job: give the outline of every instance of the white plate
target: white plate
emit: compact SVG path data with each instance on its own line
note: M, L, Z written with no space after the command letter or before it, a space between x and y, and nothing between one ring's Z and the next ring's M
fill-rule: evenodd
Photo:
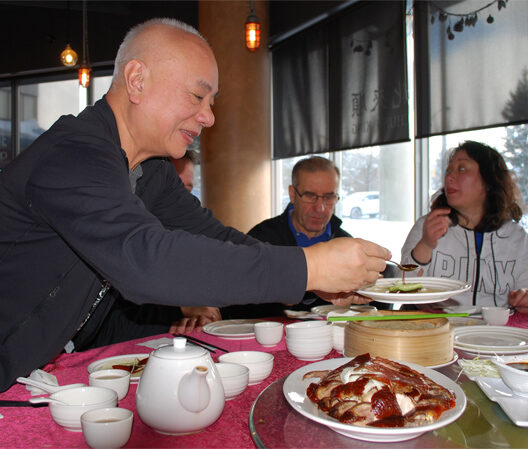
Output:
M501 378L479 377L473 377L472 380L474 380L488 398L492 401L497 402L506 414L517 426L524 427L528 427L528 398L525 398L515 395L509 387L505 385Z
M483 325L479 326L455 327L454 332L454 347L463 350L467 352L485 354L516 354L528 352L528 330L512 327Z
M486 324L484 320L480 318L474 317L449 317L447 318L452 325L456 327L463 326L467 326L484 325Z
M308 371L325 370L332 370L348 362L352 358L336 358L313 363L300 368L290 374L286 379L283 386L283 394L292 408L304 416L333 430L345 436L365 441L380 442L392 442L405 441L417 437L422 434L445 426L459 418L466 408L466 398L462 389L454 382L442 374L430 369L412 363L400 362L424 374L440 385L453 392L456 396L456 403L455 407L444 412L436 422L422 426L394 428L381 428L355 425L342 423L323 412L306 396L306 389L313 379L301 380Z
M149 357L149 354L144 353L140 354L134 354L122 355L104 358L91 363L87 368L89 373L105 369L111 369L115 365L126 364L133 363L135 359L142 360ZM143 371L131 375L130 380L132 382L138 382L141 375Z
M357 293L383 303L396 304L420 304L440 302L470 289L471 285L465 282L457 280L445 278L427 277L415 277L406 279L408 283L415 282L422 283L424 288L431 288L441 290L440 291L425 293L392 293L376 291L375 290L385 286L387 289L394 284L403 282L401 278L382 278L376 281L375 285L361 290L357 290Z
M436 365L433 365L427 366L427 368L432 369L437 369L450 365L458 360L458 355L454 350L453 352L453 358L449 361L445 363Z
M322 316L326 316L330 312L341 313L345 313L351 311L359 313L363 312L376 311L376 307L367 305L352 305L348 307L340 306L330 304L328 305L324 305L312 307L310 311L315 314L321 315Z
M260 319L234 319L232 320L225 320L209 323L203 326L202 330L211 335L226 339L250 339L255 337L254 328L254 324L266 320Z

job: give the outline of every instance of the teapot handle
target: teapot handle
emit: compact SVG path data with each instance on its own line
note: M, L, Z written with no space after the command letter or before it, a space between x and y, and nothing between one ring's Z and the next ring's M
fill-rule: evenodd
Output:
M190 412L200 412L206 408L209 404L211 395L209 386L207 382L206 377L209 371L206 366L196 366L188 373L183 376L180 382L178 390L178 394L180 402L184 408Z

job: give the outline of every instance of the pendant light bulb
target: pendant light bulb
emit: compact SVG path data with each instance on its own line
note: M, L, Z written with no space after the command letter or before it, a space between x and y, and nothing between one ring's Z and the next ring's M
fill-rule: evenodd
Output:
M82 65L79 69L78 73L79 81L80 85L85 88L89 87L90 81L90 74L91 70L88 66Z
M76 65L78 58L78 56L76 52L71 48L70 44L67 44L64 50L61 52L60 57L62 64L68 67L72 67Z
M260 24L256 15L252 13L248 17L245 24L246 46L250 51L255 51L259 49L260 45Z

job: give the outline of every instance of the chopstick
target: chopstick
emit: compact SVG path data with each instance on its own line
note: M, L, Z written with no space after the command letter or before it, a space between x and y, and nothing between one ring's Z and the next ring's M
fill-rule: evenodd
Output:
M203 345L199 343L188 340L188 344L200 347L207 350L208 351L212 353L216 353L216 352L213 348Z
M198 343L213 348L220 350L226 353L230 351L217 346L211 343L200 340L194 337L192 337L188 335L178 334L179 335L174 335L176 336L185 338L192 342Z
M378 320L398 320L421 319L431 318L452 317L466 317L470 314L466 313L439 313L437 314L420 314L398 315L367 315L361 316L357 315L353 316L340 316L328 317L328 321L355 321Z
M0 400L0 408L5 407L36 407L49 406L47 405L49 404L45 403L34 404L28 401L14 400Z

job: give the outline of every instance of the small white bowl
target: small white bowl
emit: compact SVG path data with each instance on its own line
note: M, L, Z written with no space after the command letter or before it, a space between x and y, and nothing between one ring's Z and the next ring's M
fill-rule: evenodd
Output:
M249 380L248 385L254 385L259 383L269 376L272 370L274 357L272 354L258 351L237 351L219 355L219 361L244 365L249 369Z
M331 336L323 339L315 340L304 341L297 339L285 339L286 344L288 348L308 349L315 350L324 350L328 348L332 348L333 344L333 340Z
M223 362L215 363L215 365L219 373L224 390L224 395L226 400L233 399L244 391L248 385L249 381L249 368L243 365L239 364Z
M122 400L126 395L128 393L130 381L130 372L122 369L108 369L91 372L89 376L89 385L108 388L115 390L118 396L118 400Z
M333 348L333 338L329 338L326 340L321 342L309 344L303 344L296 341L291 341L288 339L286 339L286 343L287 349L292 355L298 359L305 361L313 361L320 360L330 353Z
M77 432L81 432L81 415L86 412L93 409L109 407L115 407L117 404L117 393L113 390L107 388L90 386L78 387L59 391L50 395L49 398L58 400L68 403L64 405L59 403L51 402L49 404L50 413L54 421L68 430Z
M492 361L498 368L504 382L517 396L528 397L528 355L516 355L514 356L503 356L493 357ZM519 369L512 366L511 363L517 363L527 368L525 369Z
M338 351L342 352L344 349L344 340L346 323L338 323L334 322L333 324L332 322L333 336L333 348Z
M269 321L265 321L263 322L259 322L254 324L255 337L258 343L265 347L271 347L277 345L282 340L283 330L283 324L279 322Z
M481 310L483 319L488 325L501 326L506 325L509 319L510 313L510 309L507 307L502 307L484 306Z
M133 421L133 414L130 410L122 408L113 407L111 408L101 408L88 411L81 416L81 424L84 437L88 445L93 449L109 449L120 448L126 444L130 438Z

